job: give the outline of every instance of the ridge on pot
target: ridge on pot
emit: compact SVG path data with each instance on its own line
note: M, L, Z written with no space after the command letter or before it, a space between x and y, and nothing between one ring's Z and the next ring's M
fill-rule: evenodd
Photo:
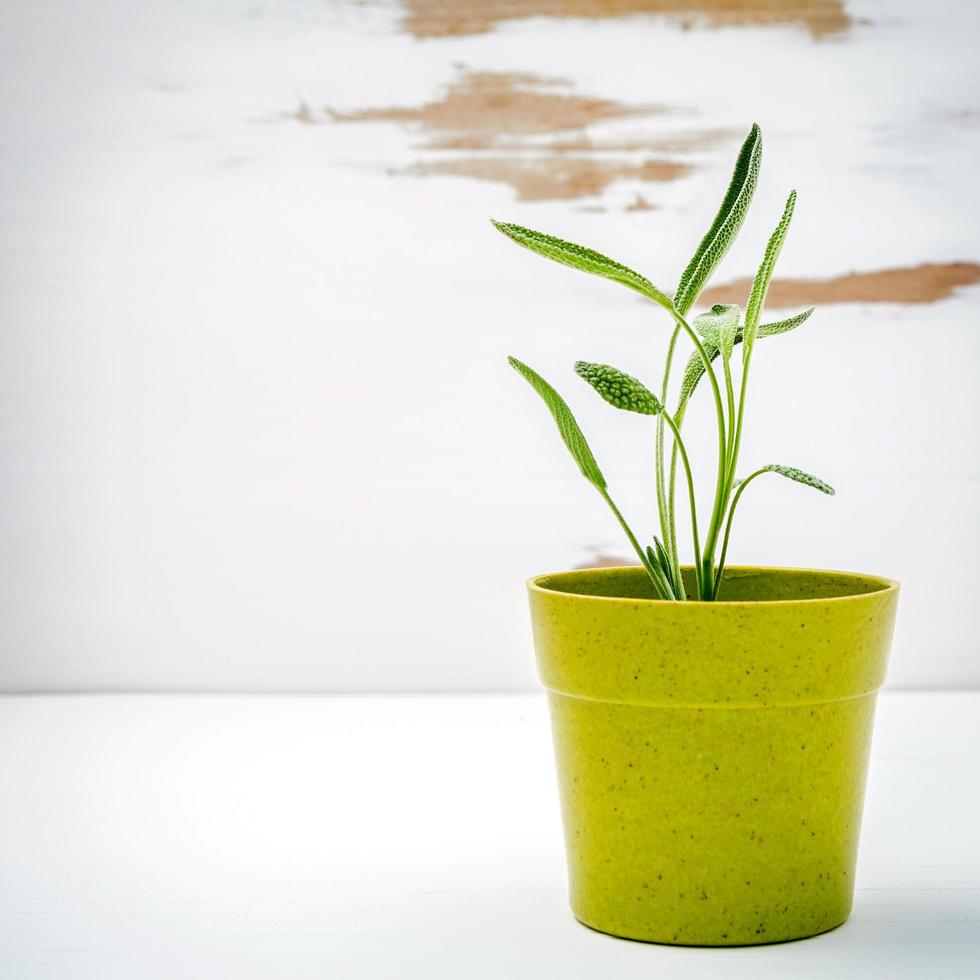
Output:
M899 586L888 579L839 572L756 568L730 568L718 602L659 601L643 568L629 567L541 575L528 582L538 668L549 697L568 859L571 907L581 921L598 930L633 939L680 944L721 946L774 942L814 935L840 925L849 915L876 694L884 679Z

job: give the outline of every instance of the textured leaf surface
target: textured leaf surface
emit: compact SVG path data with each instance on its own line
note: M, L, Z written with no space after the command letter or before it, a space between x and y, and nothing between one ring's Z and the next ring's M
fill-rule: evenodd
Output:
M705 372L704 365L699 355L696 351L690 357L686 366L681 385L679 411L685 406ZM757 339L776 335L788 332L803 324L814 311L813 307L789 318L758 326ZM716 359L720 351L718 347L709 343L705 345L705 350L712 362ZM743 339L743 327L739 326L732 343L739 344Z
M526 379L542 398L554 418L564 443L575 460L584 476L599 490L606 490L607 483L579 426L567 404L549 383L527 365L512 356L508 360L513 368Z
M709 311L695 318L693 325L707 343L724 354L726 358L730 358L739 326L740 309L733 305L713 305Z
M710 313L698 315L692 322L692 325L705 343L712 344L718 347L718 331L716 322L714 318Z
M761 316L773 271L791 222L796 201L796 191L792 190L789 195L782 216L767 245L762 262L754 280L746 310L743 332L743 361L747 362L752 352Z
M678 408L675 414L675 419L682 414L697 385L705 373L705 367L699 353L695 352L689 358L681 383ZM717 346L710 343L704 343L704 350L711 363L718 357L720 350Z
M513 241L538 254L568 266L621 283L653 300L668 309L672 309L671 300L645 277L631 269L591 249L515 224L493 221L494 226Z
M835 495L836 491L828 484L817 477L792 467L776 464L769 464L760 469L764 472L772 472L794 481L813 488L829 495Z
M674 299L677 309L684 315L691 308L714 270L727 252L742 226L757 184L761 164L762 144L761 130L754 123L739 152L729 186L711 226L699 245L681 277Z
M812 307L794 316L768 324L762 324L758 327L757 334L757 338L772 336L788 332L803 324L812 314L816 308ZM736 342L741 342L741 329Z
M611 366L580 361L575 364L575 372L590 384L606 402L620 409L646 415L658 415L662 410L662 405L655 395L651 392L637 379Z

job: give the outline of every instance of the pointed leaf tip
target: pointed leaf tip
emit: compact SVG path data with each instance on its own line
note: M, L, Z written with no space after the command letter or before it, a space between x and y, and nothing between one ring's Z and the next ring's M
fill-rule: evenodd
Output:
M770 464L760 468L764 472L773 472L786 478L813 488L823 493L831 496L836 494L835 489L827 483L819 478L793 467L776 464Z
M753 124L738 153L728 188L709 229L699 244L683 273L674 296L675 305L682 314L687 314L715 269L724 257L741 228L756 188L761 164L762 146L761 131L757 124Z
M647 389L639 380L611 366L582 361L575 363L575 372L594 388L605 401L620 409L646 415L658 415L662 410L663 406L654 394Z
M796 204L796 191L792 190L788 197L781 217L769 240L759 269L754 279L748 303L746 308L743 332L743 363L748 363L757 335L760 319L775 266L790 226Z
M585 478L601 492L605 491L607 484L581 429L567 404L552 386L541 376L526 364L512 356L508 356L508 362L535 390L545 403L558 427L561 437Z
M620 283L656 302L673 313L673 305L670 299L645 277L632 269L594 250L520 225L493 221L494 226L514 242L552 261Z
M808 320L815 310L815 307L811 307L800 313L788 318L782 320L760 325L757 331L757 338L772 336L788 332L801 325Z

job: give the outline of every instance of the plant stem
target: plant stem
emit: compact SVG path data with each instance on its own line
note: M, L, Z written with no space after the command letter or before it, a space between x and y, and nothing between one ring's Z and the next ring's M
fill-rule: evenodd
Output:
M736 462L735 455L736 409L730 357L722 355L727 404L728 424L728 434L726 450L726 468L720 515L723 516L731 494L731 488ZM705 548L705 562L707 566L704 575L709 581L709 590L712 600L717 596L724 560L715 570L713 557L720 526L720 521L712 526Z
M735 416L736 410L733 387L730 358L723 355L723 363L728 411L728 445L727 449L728 463L728 476L732 472L734 464L732 454L734 446L735 422Z
M646 554L620 511L613 501L607 490L601 489L599 492L614 514L632 546L640 559L641 563L664 599L672 599L671 594L663 595L663 587L656 575Z
M668 516L672 537L676 542L676 497L675 493L676 487L678 448L675 441L671 449L670 469L668 485ZM681 408L679 412L675 413L674 419L678 432L682 426L685 409Z
M713 585L713 571L711 559L724 511L724 504L727 497L726 488L728 484L728 457L727 446L728 442L724 410L720 388L709 358L699 337L684 317L674 308L673 313L677 322L687 332L694 344L705 368L705 372L710 382L715 403L719 440L718 466L715 496L708 533L708 540L711 544L710 550L706 549L703 562L702 577L699 593L701 599L710 599Z
M693 478L687 453L679 429L671 416L664 410L660 414L671 430L674 440L674 445L678 448L685 471L688 486L694 553L694 563L698 595L702 596L703 585L701 567L701 552L697 521L696 500Z
M662 599L669 600L676 600L677 596L666 574L662 568L650 558L650 563L647 570L653 580Z
M734 423L734 435L728 455L728 471L724 491L724 500L727 501L731 494L739 454L744 416L749 368L751 360L752 351L751 348L743 362L738 403L737 419ZM714 553L720 526L712 528L714 533L709 532L708 539L705 544L706 561L713 563ZM713 591L716 596L718 590L718 586L714 585ZM725 564L722 558L720 565Z
M679 556L673 510L673 491L668 503L664 480L664 421L661 413L657 420L656 443L656 485L658 509L665 550L671 563L672 573L678 598L682 600L686 599L686 593L680 571ZM672 361L681 327L675 326L670 338L661 385L660 399L662 404L666 404ZM672 449L672 472L676 451L676 444Z
M716 598L720 589L724 569L735 510L738 502L747 485L754 479L766 471L765 469L758 469L740 483L730 504L723 540L714 590L712 598Z

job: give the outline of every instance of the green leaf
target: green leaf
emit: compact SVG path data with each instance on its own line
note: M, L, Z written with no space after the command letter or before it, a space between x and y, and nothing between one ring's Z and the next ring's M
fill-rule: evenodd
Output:
M685 407L700 380L705 374L704 364L696 351L689 358L682 381L679 404L677 414L682 415ZM760 325L757 331L757 339L776 335L788 332L803 324L815 310L811 308L784 320ZM720 352L717 346L706 343L705 350L710 360L714 361ZM743 330L741 326L735 335L734 344L740 344L743 339Z
M659 538L655 535L653 539L655 549L659 563L670 586L672 597L677 598L681 598L681 591L678 586L674 576L674 570L672 564L671 559Z
M829 484L818 478L795 468L776 464L770 464L761 468L761 472L772 472L794 481L813 488L827 495L835 495L836 491Z
M526 379L542 398L550 411L558 427L561 437L586 479L602 492L606 490L606 481L577 422L567 404L549 383L527 365L512 356L507 359L513 368Z
M684 315L693 306L712 273L723 258L740 230L756 187L761 163L762 145L761 129L754 123L739 152L729 186L713 222L683 273L674 298L675 307Z
M767 324L762 324L758 327L757 334L757 338L772 336L788 332L803 324L811 315L816 308L812 307L792 317L779 321ZM741 342L741 328L736 342Z
M761 266L755 277L747 306L743 331L743 362L747 362L750 358L756 337L760 319L774 268L789 228L796 202L796 191L792 190L789 195L782 216L767 245Z
M706 342L713 348L722 352L726 360L730 359L736 336L738 332L740 310L738 306L716 304L707 312L695 318L693 324Z
M687 405L697 385L706 372L704 364L699 353L695 352L689 358L681 383L678 406L673 418L678 421L683 415ZM720 348L710 343L704 343L704 349L710 363L719 356Z
M677 599L669 571L669 562L665 565L657 552L651 546L646 547L646 563L647 569L662 599L669 600Z
M516 243L556 262L623 284L656 302L672 312L673 306L670 299L641 274L591 249L511 223L491 221L496 228Z
M575 363L575 372L590 384L605 401L620 409L646 415L657 415L662 411L663 407L659 400L637 379L611 366L581 361Z
M704 343L718 347L719 337L716 319L709 313L699 315L690 323L701 337Z

